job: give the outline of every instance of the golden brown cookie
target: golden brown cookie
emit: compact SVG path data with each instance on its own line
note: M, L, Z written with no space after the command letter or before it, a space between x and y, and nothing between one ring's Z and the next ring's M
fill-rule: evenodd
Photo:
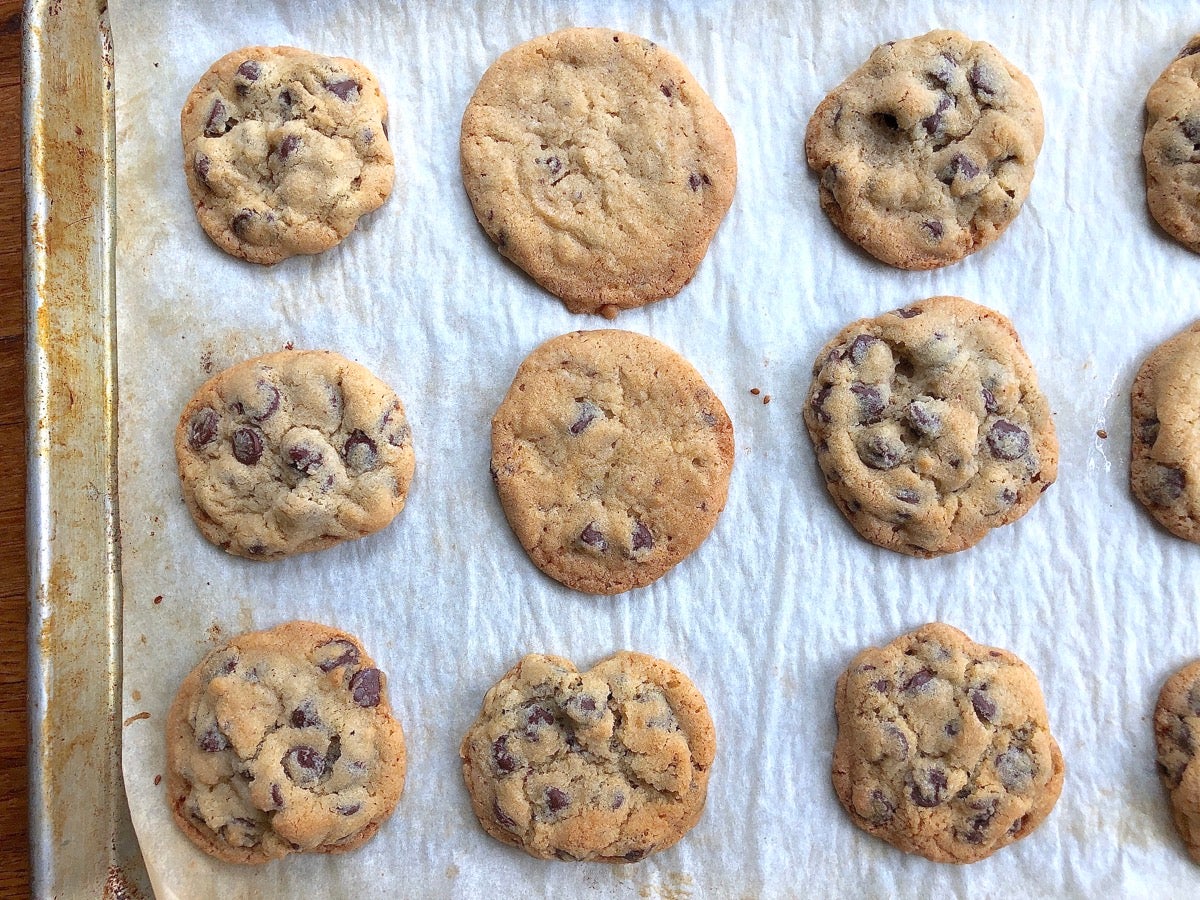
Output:
M702 695L682 672L667 662L642 654L620 651L582 674L565 658L534 654L525 656L486 694L481 712L461 743L464 775L476 815L487 833L536 857L632 863L675 844L701 818L715 749L714 728Z
M372 73L353 60L325 56L290 47L253 46L234 51L214 63L189 94L181 114L185 172L199 222L211 239L226 252L254 263L273 264L293 255L319 253L337 244L351 232L361 216L380 207L391 191L394 177L393 155L386 134L387 105Z
M575 312L598 312L612 318L617 312L674 295L691 279L732 200L736 178L735 142L726 121L680 60L649 40L605 28L573 28L539 37L505 52L485 73L463 116L460 149L464 184L480 224L501 252Z
M394 809L403 789L406 767L404 736L386 698L386 679L355 637L339 630L308 622L290 622L272 629L242 635L210 653L184 680L167 718L167 793L177 825L206 853L231 863L262 863L297 851L344 852L369 840Z
M493 419L491 470L505 514L520 542L539 569L569 587L590 593L613 594L650 584L696 549L712 529L725 504L734 453L733 427L721 402L687 361L660 342L628 331L602 330L567 334L543 343L524 360Z
M877 46L865 64L823 99L809 123L805 146L809 166L819 175L820 206L840 231L876 258L903 269L928 269L952 264L996 239L1017 215L1028 194L1043 136L1043 117L1038 95L1029 79L991 46L953 31L935 31L918 37Z
M1051 811L1061 791L1064 775L1062 755L1050 732L1041 688L1029 667L1009 652L976 644L956 628L933 622L884 646L861 651L837 682L835 704L838 726L832 773L837 796L857 826L905 851L939 862L973 863L1032 832Z
M1154 716L1154 727L1157 751L1157 768L1162 782L1169 795L1172 815L1176 827L1192 859L1200 864L1200 756L1200 659L1184 666L1167 680L1160 693Z
M1143 147L1148 207L1158 224L1176 240L1194 252L1200 252L1200 55L1200 35L1195 35L1149 89L1146 101L1146 125Z
M182 413L176 432L175 447L185 502L204 536L230 553L252 559L265 560L320 549L381 530L402 510L415 465L410 428L398 395L364 367L330 351L285 350L246 361L214 376L200 388Z
M850 523L871 543L914 556L931 557L972 547L993 528L1012 523L1027 512L1056 478L1058 449L1053 420L1031 364L1010 321L1001 314L958 297L936 297L846 327L818 353L804 416L829 492Z

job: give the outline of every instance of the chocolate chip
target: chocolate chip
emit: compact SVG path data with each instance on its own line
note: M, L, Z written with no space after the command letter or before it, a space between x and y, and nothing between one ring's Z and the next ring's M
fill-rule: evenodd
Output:
M506 828L510 829L516 827L516 822L510 817L503 812L499 805L499 801L494 799L492 811L495 821Z
M647 850L638 849L630 851L623 855L623 857L626 861L635 862L642 860L647 854Z
M610 808L615 811L621 808L625 801L625 795L619 791L615 791L611 799Z
M899 727L891 723L884 723L882 727L883 732L890 740L894 747L895 752L890 755L899 760L903 760L907 759L909 751L909 743L906 737Z
M290 749L281 761L285 774L294 782L302 784L315 782L325 774L326 768L326 758L313 747L303 745Z
M362 807L361 803L356 803L352 804L337 807L337 812L341 815L346 816L350 816L360 811Z
M499 773L508 774L516 770L518 763L516 759L507 748L508 735L501 735L492 743L492 750L493 764Z
M286 160L300 145L301 141L298 135L292 134L287 134L280 144L278 150L278 155L281 160Z
M980 62L976 62L969 71L967 77L968 82L975 93L981 100L994 98L998 92L995 76L990 69Z
M535 705L529 709L526 715L526 723L524 731L525 737L534 741L538 740L538 734L542 726L554 724L555 720L554 715L547 709L539 705Z
M1001 781L1008 790L1020 793L1028 790L1032 783L1035 770L1034 760L1027 750L1017 747L1011 747L996 758L995 762L997 773Z
M903 686L902 690L907 691L917 691L922 687L932 680L934 676L932 671L927 669L921 669L908 679Z
M948 110L952 105L952 99L948 96L943 96L939 102L935 112L922 120L922 125L927 133L931 135L940 130L942 119L942 114Z
M991 390L984 388L981 392L985 410L989 414L994 414L999 411L999 407L995 397Z
M966 819L966 831L956 829L955 833L958 838L966 843L975 844L982 844L985 834L996 813L997 805L995 800L974 801L968 806L977 813Z
M287 453L287 462L292 469L301 474L310 475L320 468L323 461L323 455L313 447L297 446L289 449Z
M545 796L548 809L552 812L559 812L567 808L570 804L570 798L568 794L556 787L551 787L546 790Z
M311 701L305 700L291 713L290 720L292 726L298 728L313 727L319 725L320 721L316 713L314 705Z
M576 398L576 402L579 406L575 421L569 426L569 430L572 435L580 435L595 419L603 417L603 412L597 406L582 398Z
M847 350L847 355L853 365L861 365L865 358L871 346L879 342L877 338L864 334L860 334L854 338Z
M831 416L824 409L824 403L828 398L832 390L832 384L828 384L821 388L812 398L810 402L810 406L819 421L824 422L831 422Z
M647 551L653 549L654 545L653 537L648 527L640 521L635 521L631 536L631 547L634 552Z
M378 467L379 462L376 443L361 430L356 429L350 433L344 446L342 456L348 468L357 473L370 471Z
M920 495L917 491L910 489L902 489L896 493L897 499L907 504L916 505L920 503Z
M1009 828L1007 832L1007 836L1013 836L1019 833L1024 828L1026 816L1022 816L1015 820Z
M705 177L698 173L693 173L689 175L688 184L693 191L698 191L702 183L708 183Z
M1002 460L1014 460L1022 458L1029 452L1030 442L1028 433L1024 429L1003 419L995 421L987 435L987 442L993 456Z
M954 737L959 734L961 727L960 723L957 721L946 722L944 729L947 736Z
M198 180L207 186L211 163L209 157L198 152L193 163L193 170Z
M674 86L673 82L660 84L660 90L663 95L668 98L672 98L672 89Z
M347 101L360 90L360 84L351 78L339 81L325 84L325 88L342 100Z
M1017 500L1017 493L1012 489L1008 487L1004 487L1000 492L998 496L999 502L1005 506L1012 506Z
M244 239L247 237L248 229L251 222L255 217L255 213L251 210L247 209L243 209L233 216L230 222L231 231L238 237Z
M217 137L226 133L229 129L229 118L227 109L222 100L218 99L213 103L204 128L204 135L210 137Z
M601 552L607 552L608 548L607 542L600 531L596 522L590 522L583 530L580 534L579 538L584 544L593 548Z
M1188 707L1193 715L1200 716L1200 678L1191 685L1188 694Z
M248 427L241 427L234 431L232 439L233 454L236 460L246 465L256 465L263 454L263 442L260 432L256 429Z
M382 678L380 669L369 667L359 671L352 676L349 685L353 701L359 706L368 708L377 706L380 702L382 686Z
M940 416L932 406L927 403L918 400L910 403L907 412L907 418L911 426L918 434L928 437L938 437L942 432L942 421Z
M1200 52L1200 41L1196 42L1189 42L1180 52L1177 58L1184 58Z
M1160 427L1160 422L1157 418L1143 419L1139 424L1138 429L1138 436L1142 443L1153 445L1157 439Z
M218 729L216 725L211 725L203 732L197 736L197 744L202 751L209 753L222 751L229 748L230 744L226 736Z
M941 240L944 234L944 226L940 221L934 220L927 220L920 225L930 236L935 241Z
M913 772L910 796L914 804L923 808L933 808L945 801L948 784L946 773L940 768L934 767L927 769L919 769Z
M237 68L237 74L248 81L257 81L261 74L261 66L256 60L246 60Z
M981 690L975 690L970 693L970 698L973 709L980 720L987 723L992 723L996 721L997 708L995 702L986 694Z
M895 813L895 803L880 790L876 789L870 794L870 808L864 817L876 825L882 825L891 821Z
M213 409L205 407L197 411L190 419L187 430L187 438L188 444L193 450L198 451L212 442L216 437L220 418L218 413Z
M273 783L270 792L275 809L281 809L284 807L285 803L281 788L278 783Z
M873 469L886 471L894 468L900 464L904 454L903 446L884 435L873 435L860 444L858 450L860 458L864 464Z
M893 311L893 314L902 319L909 319L922 314L923 310L915 307L909 307L898 309ZM938 236L940 237L940 223L931 223L939 226Z
M857 397L860 422L867 425L877 423L881 420L886 405L878 388L859 382L855 382L850 387L850 391Z
M872 683L872 686L877 692L884 693L890 689L891 685L890 681L886 679L879 679Z
M556 156L549 156L545 158L544 163L547 167L551 175L556 175L561 171L562 163L560 159Z
M359 651L353 643L344 639L333 639L318 646L314 651L317 658L317 666L323 672L329 672L339 667L354 665L359 661Z
M956 176L960 175L967 180L973 179L979 174L980 170L972 160L964 154L958 153L952 158L950 162L940 175L939 180L946 184L952 183Z

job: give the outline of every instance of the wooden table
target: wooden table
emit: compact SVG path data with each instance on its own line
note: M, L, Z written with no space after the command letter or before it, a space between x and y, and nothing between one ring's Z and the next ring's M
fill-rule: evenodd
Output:
M28 722L26 710L27 626L27 575L25 541L24 318L22 267L24 224L22 173L21 66L21 0L0 0L0 134L6 136L0 142L0 466L5 475L0 481L0 897L27 897L30 889L27 766Z

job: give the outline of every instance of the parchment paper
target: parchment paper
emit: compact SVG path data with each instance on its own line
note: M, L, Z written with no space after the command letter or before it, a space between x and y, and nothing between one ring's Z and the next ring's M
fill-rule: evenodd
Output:
M1158 529L1127 489L1130 381L1146 353L1200 315L1199 260L1155 228L1146 211L1140 149L1145 91L1200 24L1197 4L921 2L349 2L112 2L118 100L118 259L125 716L149 713L125 727L124 770L131 811L154 884L162 897L477 896L512 890L537 896L750 897L814 896L1187 895L1200 881L1172 827L1155 771L1150 714L1163 679L1200 650L1196 608L1200 550ZM695 278L678 297L620 315L616 326L650 334L684 353L727 404L739 446L726 511L700 550L653 586L613 599L569 592L534 569L507 527L488 474L490 419L521 359L539 342L572 329L606 327L604 319L575 316L498 255L474 220L458 174L459 119L479 77L498 54L523 40L568 25L609 25L650 37L681 57L727 117L737 138L740 174L735 202ZM1060 480L1025 518L965 552L925 562L875 548L858 538L827 498L799 413L816 350L846 322L940 293L961 294L1013 318L1055 411L1061 446ZM295 618L329 622L357 633L390 677L391 699L409 737L409 782L396 813L367 847L351 854L296 856L258 869L221 864L196 850L172 823L165 797L163 726L169 702L185 674L219 638ZM584 668L621 647L652 653L681 665L706 695L720 739L703 821L675 848L631 867L536 861L485 836L471 814L456 750L488 687L526 651L562 653ZM1039 675L1068 768L1062 800L1038 832L984 862L961 868L907 856L855 828L839 806L829 782L834 680L856 652L933 619L1022 656ZM988 249L942 271L908 274L874 262L840 237L818 209L816 181L803 164L803 132L815 105L881 42L948 26L993 43L1034 80L1045 108L1046 140L1028 203L1008 232ZM419 467L406 511L389 529L361 541L271 564L238 560L205 543L183 506L173 458L172 433L184 403L210 373L283 345L334 349L369 366L402 394L413 426ZM359 59L377 74L389 100L398 179L391 199L336 250L265 269L219 252L197 226L182 173L178 112L198 76L223 53L253 43L289 44Z

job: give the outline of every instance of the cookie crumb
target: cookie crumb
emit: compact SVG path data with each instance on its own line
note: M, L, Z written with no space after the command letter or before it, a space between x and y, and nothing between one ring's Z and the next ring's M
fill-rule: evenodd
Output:
M294 350L294 344L292 341L288 341L285 345L285 349L291 351L289 350Z
M1097 437L1103 439L1107 439L1108 435L1107 431L1103 429L1099 429L1096 433Z
M124 720L123 725L126 727L137 721L151 718L151 713L144 711L128 717Z
M162 779L161 774L156 774L153 781L153 785L157 786L161 783Z
M758 387L750 388L750 394L756 396L762 393Z
M609 320L615 319L621 308L613 304L604 304L599 310L600 314L605 318Z
M763 396L762 402L765 406L771 402L771 395L768 394Z
M163 600L163 595L157 595L153 600L153 604L157 605L161 604Z

